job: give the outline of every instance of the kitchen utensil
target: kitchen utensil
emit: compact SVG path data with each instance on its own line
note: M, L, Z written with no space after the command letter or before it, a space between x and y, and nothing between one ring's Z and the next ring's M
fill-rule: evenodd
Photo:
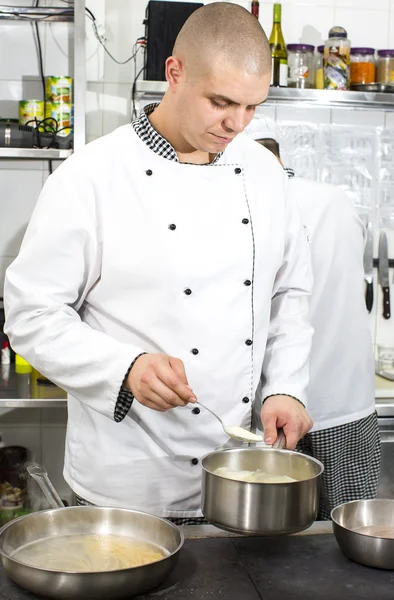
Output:
M48 480L45 470L38 466L29 468L29 472L36 479L53 509L46 510L26 515L8 523L0 531L0 558L6 574L19 585L38 595L60 600L102 600L127 598L144 593L157 586L167 577L174 567L184 540L183 534L178 527L165 519L135 510L105 507L72 507L64 508L58 495L51 484L47 485ZM58 571L30 566L13 557L14 553L28 544L45 539L64 539L65 546L69 535L115 535L151 543L167 551L168 555L159 561L138 567L121 569L115 571L93 572Z
M382 230L380 234L379 245L379 264L378 268L379 282L382 288L383 294L383 316L385 319L389 319L391 315L390 304L389 269L388 252L388 248L387 237L386 232Z
M394 93L394 86L389 84L377 83L372 83L368 84L351 84L351 90L356 91L372 92L389 93Z
M253 442L264 441L261 435L254 434L246 429L236 426L226 426L223 422L221 418L213 411L202 403L198 401L198 402L193 403L200 406L206 410L219 421L222 427L226 434L230 437L247 443Z
M389 373L385 371L376 370L375 373L377 375L388 380L393 381L394 381L394 373Z
M352 560L365 565L385 569L394 569L394 500L388 499L376 499L372 500L358 500L342 504L333 509L331 513L334 533L338 544L344 554ZM390 538L382 536L385 531Z
M207 520L221 529L244 534L274 535L295 533L309 527L317 517L319 502L319 493L320 477L324 469L323 465L317 460L297 452L267 448L236 448L216 451L204 456L202 460L202 511ZM238 481L215 474L217 468L226 467L234 471L251 471L260 470L272 475L288 475L298 481L287 483L263 483Z
M364 278L366 282L366 305L368 312L371 312L373 305L373 230L372 223L369 221L367 225L366 236L366 243L364 253Z

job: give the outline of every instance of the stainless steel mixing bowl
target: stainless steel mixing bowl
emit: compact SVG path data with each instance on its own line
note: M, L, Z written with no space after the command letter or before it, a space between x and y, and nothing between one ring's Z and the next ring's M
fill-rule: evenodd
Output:
M386 499L377 499L373 500L358 500L342 504L332 510L331 515L334 533L338 544L342 551L349 559L368 566L386 569L394 569L394 539L379 537L353 531L361 527L375 527L381 529L387 528L394 532L394 500Z
M220 528L237 533L267 535L289 534L308 528L314 521L318 513L320 477L325 467L315 459L297 452L265 448L239 448L211 452L202 458L202 511L207 520ZM246 470L250 471L261 470L272 475L288 475L298 481L287 483L252 483L232 480L215 474L215 470L220 467L227 467L233 470Z
M93 600L103 600L125 598L144 593L160 584L172 570L175 565L184 540L182 531L170 522L156 516L134 510L100 507L70 507L52 509L26 515L10 522L0 530L0 555L3 566L8 576L21 586L36 594L50 598L66 600L74 599ZM31 567L14 559L12 554L26 544L46 538L65 536L76 534L110 534L126 536L157 544L169 552L168 556L159 561L139 567L105 572L60 572L42 568Z

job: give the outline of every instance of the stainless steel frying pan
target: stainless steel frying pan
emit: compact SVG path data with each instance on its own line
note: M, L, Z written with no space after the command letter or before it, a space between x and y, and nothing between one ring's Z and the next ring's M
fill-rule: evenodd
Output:
M174 567L184 541L184 536L180 529L169 521L150 514L134 510L102 507L73 507L65 508L60 498L49 481L45 470L37 465L28 468L31 475L36 479L53 509L32 513L11 521L0 530L0 559L7 575L19 585L38 595L55 599L105 600L127 598L144 593L157 586L167 577ZM159 561L139 567L103 572L89 572L55 571L44 567L40 568L29 566L12 557L16 551L30 543L49 538L81 534L118 535L149 542L163 548L170 554Z

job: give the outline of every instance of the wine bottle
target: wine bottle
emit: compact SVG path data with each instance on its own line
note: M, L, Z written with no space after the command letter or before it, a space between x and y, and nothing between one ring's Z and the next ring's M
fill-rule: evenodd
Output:
M281 4L275 2L273 10L273 25L269 41L271 47L272 63L272 67L271 86L287 87L288 72L287 55L286 45L285 44L281 26Z
M251 12L258 20L259 16L259 0L252 0L251 7Z

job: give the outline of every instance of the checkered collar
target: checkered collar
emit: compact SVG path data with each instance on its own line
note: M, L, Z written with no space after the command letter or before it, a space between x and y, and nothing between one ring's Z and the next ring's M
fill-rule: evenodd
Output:
M179 162L179 160L176 152L172 145L156 131L150 122L148 116L155 110L159 103L153 103L144 107L137 118L132 122L132 126L137 134L147 145L153 151L164 158L174 161ZM217 154L214 159L209 165L215 165L223 154L222 152Z

